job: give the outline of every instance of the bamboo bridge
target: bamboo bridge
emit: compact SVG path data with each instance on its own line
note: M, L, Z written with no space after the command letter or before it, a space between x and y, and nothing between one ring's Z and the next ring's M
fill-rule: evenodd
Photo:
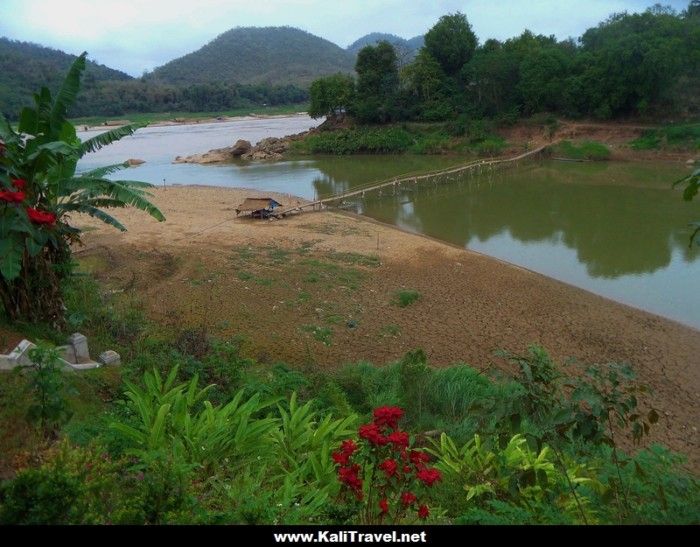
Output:
M421 174L407 175L368 183L364 185L356 186L346 191L341 192L306 203L275 212L274 216L279 218L288 214L299 213L306 209L316 210L323 209L325 205L352 197L359 196L364 197L366 193L390 187L395 189L405 184L416 184L420 181L452 175L477 169L479 173L485 168L517 162L540 153L557 142L555 141L510 158L476 160L462 165Z

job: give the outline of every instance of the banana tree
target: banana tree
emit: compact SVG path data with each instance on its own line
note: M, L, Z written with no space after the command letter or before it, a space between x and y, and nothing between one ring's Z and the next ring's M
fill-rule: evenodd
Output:
M124 232L125 227L105 209L132 206L144 211L159 221L165 220L162 213L150 202L147 183L125 180L114 181L105 177L128 166L125 162L78 174L75 169L80 158L135 132L141 126L129 125L114 129L81 142L72 123L67 118L67 111L77 98L81 77L86 65L86 52L73 62L57 95L53 97L46 87L34 96L35 107L26 107L21 111L17 132L0 114L0 296L6 315L10 320L47 321L59 327L63 321L62 281L70 273L71 245L80 241L81 230L69 223L74 214L88 214Z

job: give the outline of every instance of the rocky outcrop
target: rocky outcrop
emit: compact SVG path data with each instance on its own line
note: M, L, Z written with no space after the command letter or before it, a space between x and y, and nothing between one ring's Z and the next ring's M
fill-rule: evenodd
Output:
M280 160L289 149L293 141L300 140L314 130L279 138L275 137L271 137L263 139L253 147L249 141L239 140L232 146L224 148L211 150L202 154L196 154L184 157L178 156L175 158L174 163L196 163L200 164L219 163L223 163L232 161L236 158L240 158L244 160Z
M239 140L231 147L231 154L235 157L239 157L251 151L253 145L249 141L245 140Z
M290 143L290 137L277 138L275 137L270 137L261 140L258 144L241 157L242 159L253 160L276 160L281 159L284 153L289 149Z
M142 164L145 163L145 160L140 159L136 159L132 158L133 159L129 159L125 162L130 166L137 166Z

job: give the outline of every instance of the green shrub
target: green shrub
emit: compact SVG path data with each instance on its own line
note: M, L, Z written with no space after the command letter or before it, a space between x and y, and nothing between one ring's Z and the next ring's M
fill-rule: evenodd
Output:
M593 141L586 141L576 144L569 141L563 141L556 146L556 152L563 157L570 159L587 160L593 160L600 161L609 159L611 153L608 147L601 143Z
M658 149L667 146L671 148L691 151L700 149L700 124L683 124L671 125L664 127L645 131L640 137L630 142L631 148L637 150L643 150Z
M408 306L420 299L421 295L417 290L409 289L403 289L405 290L400 290L394 293L394 296L392 302L396 305L403 308Z

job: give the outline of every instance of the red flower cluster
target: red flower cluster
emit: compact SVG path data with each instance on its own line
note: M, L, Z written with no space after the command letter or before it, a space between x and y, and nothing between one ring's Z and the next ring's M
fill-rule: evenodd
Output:
M32 223L40 225L52 225L56 222L57 218L55 214L50 212L42 211L34 208L28 207L26 210L29 218Z
M397 429L399 421L405 413L401 408L384 406L386 407L380 407L374 410L374 422L378 427L387 426L393 430Z
M352 455L356 450L357 446L353 440L347 440L342 443L340 450L332 453L332 459L338 464L342 466L347 466Z
M408 433L399 429L398 423L405 413L398 407L385 406L374 410L372 423L361 425L358 430L358 435L364 442L359 445L351 440L344 441L339 449L332 454L333 461L338 465L338 479L358 500L362 500L362 488L363 482L360 476L360 470L376 464L377 472L366 474L365 477L371 477L370 492L376 492L378 497L366 503L378 503L379 513L372 513L372 520L376 518L380 523L389 513L393 505L396 509L390 513L397 522L411 509L422 519L429 517L429 507L424 504L419 505L418 497L414 492L414 488L429 487L442 478L440 472L434 468L426 467L431 458L427 453L414 449L410 449L410 437ZM359 457L363 458L362 466L355 462Z
M27 182L23 179L12 179L11 181L14 188L20 191L22 191L26 189Z
M360 466L357 464L350 465L339 467L338 474L339 480L350 488L355 494L358 500L362 500L362 481L359 477Z
M437 481L441 480L441 473L437 469L431 468L423 468L418 471L416 475L418 479L428 486L432 486Z
M22 191L0 191L0 201L4 201L10 203L20 203L25 200L26 194Z
M385 473L388 478L392 477L397 474L398 464L394 459L389 458L382 462L378 467Z
M411 492L404 492L401 497L401 501L403 505L408 506L412 505L417 499L416 495Z

